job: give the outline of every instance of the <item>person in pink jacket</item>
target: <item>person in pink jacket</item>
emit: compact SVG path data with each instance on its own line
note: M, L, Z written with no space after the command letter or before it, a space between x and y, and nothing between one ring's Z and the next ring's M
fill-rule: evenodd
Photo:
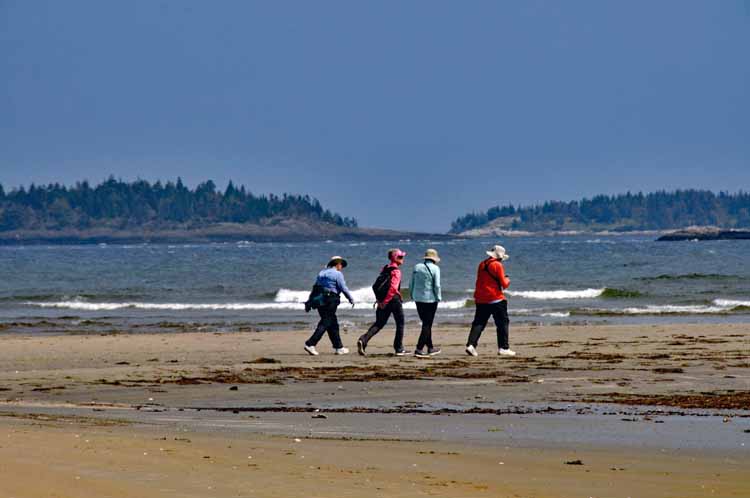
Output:
M384 267L383 272L390 272L390 285L384 298L378 301L376 312L376 320L366 333L359 338L357 345L359 354L365 357L367 344L386 324L391 314L393 315L396 323L396 331L393 344L396 356L404 356L408 353L403 346L404 328L404 315L400 287L402 276L400 268L407 253L399 249L392 249L388 252L389 264Z

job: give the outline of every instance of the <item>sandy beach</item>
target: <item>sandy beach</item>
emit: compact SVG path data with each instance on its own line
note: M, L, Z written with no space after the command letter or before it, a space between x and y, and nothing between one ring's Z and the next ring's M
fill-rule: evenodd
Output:
M283 332L45 335L2 333L0 346L0 497L209 496L466 496L550 497L749 496L750 490L750 324L691 325L513 326L510 343L520 356L509 359L496 356L493 330L485 331L477 359L463 355L466 329L445 327L434 330L444 354L428 360L390 355L391 330L387 328L372 341L368 357L334 356L324 338L319 358L306 355L301 346L309 331ZM345 330L344 342L351 347L359 334ZM407 346L414 341L414 329L407 331Z

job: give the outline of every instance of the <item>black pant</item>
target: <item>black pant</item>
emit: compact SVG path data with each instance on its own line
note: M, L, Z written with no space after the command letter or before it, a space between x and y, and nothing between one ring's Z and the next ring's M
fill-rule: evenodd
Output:
M433 348L432 337L432 327L437 309L439 303L416 302L416 305L419 317L422 323L421 334L420 334L416 349L421 350L426 346L431 349Z
M320 316L320 320L312 336L304 343L309 346L315 346L320 340L325 332L327 331L332 344L335 349L343 348L343 344L340 336L338 319L336 313L338 303L329 303L317 309Z
M378 333L386 324L391 314L393 315L396 323L396 331L393 344L394 350L399 351L403 349L404 323L404 318L403 307L401 301L397 296L392 299L382 308L376 307L376 321L360 339L366 346L370 339Z
M506 299L499 302L491 304L477 304L475 314L467 344L476 347L482 332L486 326L491 315L493 317L497 331L498 348L509 349L509 320Z

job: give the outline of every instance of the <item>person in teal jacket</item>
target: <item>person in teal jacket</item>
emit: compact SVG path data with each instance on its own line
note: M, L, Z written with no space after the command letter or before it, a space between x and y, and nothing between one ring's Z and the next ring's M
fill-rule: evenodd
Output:
M412 275L410 286L411 297L415 301L419 317L422 322L421 332L414 355L423 358L437 355L441 352L440 348L434 346L432 339L432 326L439 302L442 300L439 262L438 252L434 249L429 249L425 252L424 261L415 265ZM428 347L425 353L424 347Z

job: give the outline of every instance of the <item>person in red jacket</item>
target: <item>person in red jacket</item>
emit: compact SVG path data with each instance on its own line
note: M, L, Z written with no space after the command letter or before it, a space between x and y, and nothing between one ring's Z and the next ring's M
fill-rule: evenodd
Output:
M506 275L502 262L510 258L503 246L497 245L486 253L489 257L480 263L478 267L474 296L476 307L475 315L469 335L466 347L466 353L471 356L478 356L477 348L479 339L491 315L497 328L498 354L502 356L513 356L517 354L509 348L509 323L507 301L502 290L509 288L510 280Z
M391 249L388 253L389 263L384 269L390 269L390 286L384 298L378 302L376 310L376 321L357 341L358 353L363 356L367 355L365 351L369 340L385 326L392 313L397 326L393 344L396 356L403 356L408 354L403 345L404 327L404 315L400 287L402 275L400 268L407 253L399 249Z

